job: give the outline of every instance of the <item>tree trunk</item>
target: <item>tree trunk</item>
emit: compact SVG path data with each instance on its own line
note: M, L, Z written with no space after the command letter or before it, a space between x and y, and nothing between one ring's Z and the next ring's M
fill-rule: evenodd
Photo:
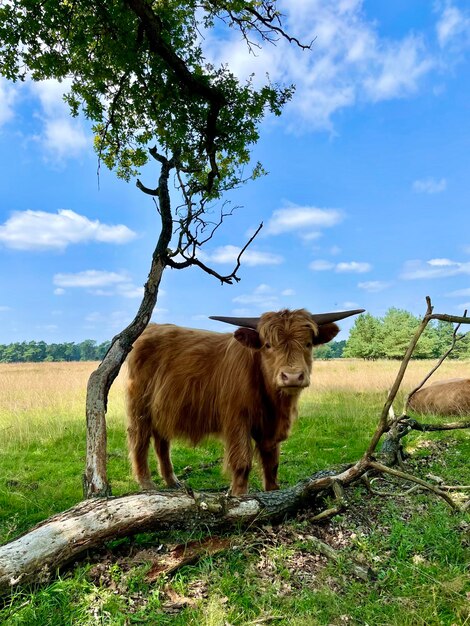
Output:
M149 276L144 288L144 295L136 316L129 326L113 339L110 348L98 368L92 373L88 382L86 405L87 431L86 465L83 481L84 497L103 496L111 496L111 487L107 477L107 448L106 415L109 390L134 343L150 321L157 299L158 290L165 265L167 251L172 235L172 227L171 204L168 189L169 173L175 163L160 156L161 168L158 186L153 195L158 196L162 229L153 255Z
M41 523L22 536L0 547L0 594L7 592L17 585L32 582L45 582L57 569L74 560L86 551L97 547L109 540L147 530L203 527L210 530L236 526L250 525L256 522L279 521L294 514L301 508L315 504L318 495L331 487L337 481L343 484L351 483L362 475L366 467L359 463L336 474L333 470L322 471L288 489L278 491L254 493L238 498L217 494L182 492L146 492L119 497L87 500Z
M164 268L163 264L158 257L156 262L152 262L152 267L145 288L143 301L133 322L123 331L113 339L111 346L100 365L91 375L88 382L86 405L87 431L87 442L86 465L83 481L84 497L103 496L111 496L111 488L107 478L107 447L106 416L108 395L111 385L119 373L121 367L131 349L134 342L141 334L149 322L157 299L158 289Z

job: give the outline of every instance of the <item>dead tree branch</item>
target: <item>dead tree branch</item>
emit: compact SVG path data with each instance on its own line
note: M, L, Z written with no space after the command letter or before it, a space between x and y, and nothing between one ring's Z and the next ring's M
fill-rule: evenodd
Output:
M457 510L460 508L447 493L446 493L437 487L411 474L394 469L372 460L369 464L371 468L377 470L382 473L386 473L410 482L413 482L443 498L452 509Z
M412 430L423 432L432 432L463 429L470 428L470 420L467 420L459 422L453 422L441 424L423 424L414 419L405 415L400 418L400 423L402 426L407 428L407 431Z
M389 430L390 426L389 417L389 413L402 382L408 365L418 341L425 329L431 317L433 309L430 297L426 296L427 310L423 319L411 340L400 366L395 380L389 392L381 414L379 424L365 453L364 457L368 459L372 456L382 435Z

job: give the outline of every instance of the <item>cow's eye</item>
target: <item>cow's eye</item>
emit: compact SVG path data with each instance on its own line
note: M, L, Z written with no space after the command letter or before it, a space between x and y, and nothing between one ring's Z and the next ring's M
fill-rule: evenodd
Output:
M267 343L265 343L265 347L266 349L270 349L271 348L271 344Z
M306 348L310 349L311 347L312 349L312 342L307 342L306 344Z

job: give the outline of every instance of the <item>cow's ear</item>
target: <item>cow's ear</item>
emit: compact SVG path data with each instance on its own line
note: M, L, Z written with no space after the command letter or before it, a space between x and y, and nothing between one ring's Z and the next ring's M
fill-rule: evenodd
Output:
M240 328L235 331L234 335L235 339L239 342L244 346L253 349L260 349L262 346L258 331L248 328Z
M318 335L314 336L313 341L314 345L324 344L332 340L338 333L340 329L335 323L330 323L328 324L319 325L318 330L319 330Z

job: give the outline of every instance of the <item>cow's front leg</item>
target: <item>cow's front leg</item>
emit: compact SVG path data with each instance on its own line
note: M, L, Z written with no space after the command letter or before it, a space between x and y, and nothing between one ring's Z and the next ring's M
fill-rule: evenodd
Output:
M280 443L272 444L267 445L259 442L257 444L257 448L263 468L263 479L264 489L267 491L275 490L279 489L279 485L277 481L277 476L279 463L280 449Z
M226 457L226 463L232 475L232 481L229 494L235 496L239 496L247 493L248 489L248 480L252 465L253 451L250 434L241 434L238 432L231 438L226 441L227 448Z

